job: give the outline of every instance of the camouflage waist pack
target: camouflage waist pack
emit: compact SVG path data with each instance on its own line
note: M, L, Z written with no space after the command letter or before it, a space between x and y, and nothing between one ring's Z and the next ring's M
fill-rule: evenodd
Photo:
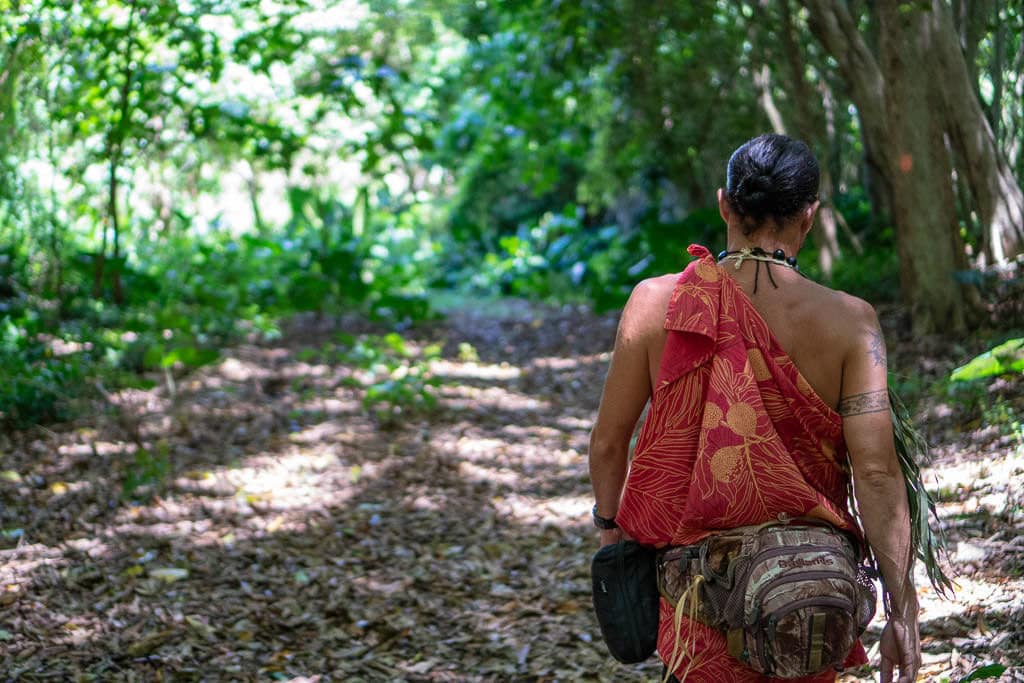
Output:
M689 616L726 634L730 654L759 673L782 678L796 678L839 668L874 615L876 596L869 568L860 565L854 543L847 534L817 520L800 519L734 529L718 534L692 546L670 548L661 552L657 563L659 592L683 614L683 602L690 601Z

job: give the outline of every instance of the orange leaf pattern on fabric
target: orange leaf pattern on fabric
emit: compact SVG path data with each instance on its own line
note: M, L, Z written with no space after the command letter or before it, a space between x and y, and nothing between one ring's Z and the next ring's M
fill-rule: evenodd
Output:
M715 403L707 403L705 406L704 416L702 425L704 429L709 430L718 427L724 418L724 416L720 408Z
M759 382L771 379L771 376L764 358L759 349L753 348L747 349L748 360L750 363L755 379Z
M680 276L671 298L665 324L668 335L648 417L641 429L616 521L637 541L657 547L694 544L715 531L777 519L779 515L819 517L860 535L845 503L849 481L840 416L820 399L786 354L744 292L704 248L693 244L688 252L697 258ZM721 632L684 619L681 638L695 637L697 645L688 677L691 681L738 683L766 680L728 655L725 639ZM671 653L675 637L671 605L662 599L658 652ZM867 662L859 642L846 662L851 666ZM834 672L803 680L817 682L834 680ZM690 663L685 659L677 675Z

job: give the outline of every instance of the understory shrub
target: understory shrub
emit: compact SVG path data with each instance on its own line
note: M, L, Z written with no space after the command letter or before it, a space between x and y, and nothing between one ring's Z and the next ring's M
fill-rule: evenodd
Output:
M62 244L59 280L38 274L25 252L31 242L0 246L0 367L5 381L0 384L0 422L20 426L65 419L74 397L91 393L97 380L109 390L140 383L139 376L150 373L169 378L218 360L222 348L243 339L260 342L280 336L279 320L299 311L335 316L354 312L395 327L432 316L426 287L434 277L439 246L421 226L434 219L425 206L398 206L382 191L373 203L364 189L354 207L310 190L294 188L288 194L293 218L274 232L235 235L222 229L199 236L184 229L155 239L138 239L126 255L105 258L97 297L94 285L99 256L82 244ZM412 380L389 384L382 380L369 399L376 405L415 403L423 392L404 393ZM60 281L56 290L47 289L52 281ZM401 374L400 363L389 371Z
M509 295L557 302L590 301L598 312L622 307L636 283L645 278L681 271L691 259L686 250L691 243L701 244L715 251L725 246L724 229L717 206L695 209L679 221L668 220L653 208L643 211L628 229L615 224L591 226L582 207L571 204L559 213L546 213L537 220L520 224L514 233L498 237L495 247L473 262L463 255L450 259L452 275L442 285L489 295ZM898 298L898 262L892 228L874 223L867 201L857 195L842 201L850 230L869 246L858 255L845 231L839 236L844 255L834 264L831 280L825 278L812 255L815 245L809 241L806 255L801 261L802 271L813 279L874 302L892 301Z
M384 428L394 427L407 417L426 414L437 406L436 390L442 382L431 372L430 363L440 357L441 347L435 344L418 347L408 343L399 333L390 333L383 336L365 335L358 338L341 334L335 355L336 361L355 369L354 383L363 389L362 405Z

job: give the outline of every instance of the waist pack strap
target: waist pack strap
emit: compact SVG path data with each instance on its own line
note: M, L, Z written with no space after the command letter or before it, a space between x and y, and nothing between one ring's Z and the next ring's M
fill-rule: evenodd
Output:
M659 552L656 563L657 571L657 583L659 592L673 607L677 607L684 596L689 595L688 599L694 601L693 607L687 616L712 627L705 608L703 591L693 588L694 579L699 576L705 579L703 570L706 547L705 542L691 546L678 546L669 548Z
M826 614L818 612L812 616L810 628L810 648L808 666L811 670L816 670L821 668L823 652L826 620Z
M729 655L738 660L742 660L745 647L745 641L744 630L741 628L733 628L726 632L727 642L727 650Z

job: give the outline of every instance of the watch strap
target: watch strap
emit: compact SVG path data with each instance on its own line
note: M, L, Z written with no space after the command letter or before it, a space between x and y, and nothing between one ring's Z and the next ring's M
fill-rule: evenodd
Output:
M601 517L598 513L597 505L595 504L592 509L593 522L596 527L603 530L618 529L618 525L615 520L614 517L610 518Z

